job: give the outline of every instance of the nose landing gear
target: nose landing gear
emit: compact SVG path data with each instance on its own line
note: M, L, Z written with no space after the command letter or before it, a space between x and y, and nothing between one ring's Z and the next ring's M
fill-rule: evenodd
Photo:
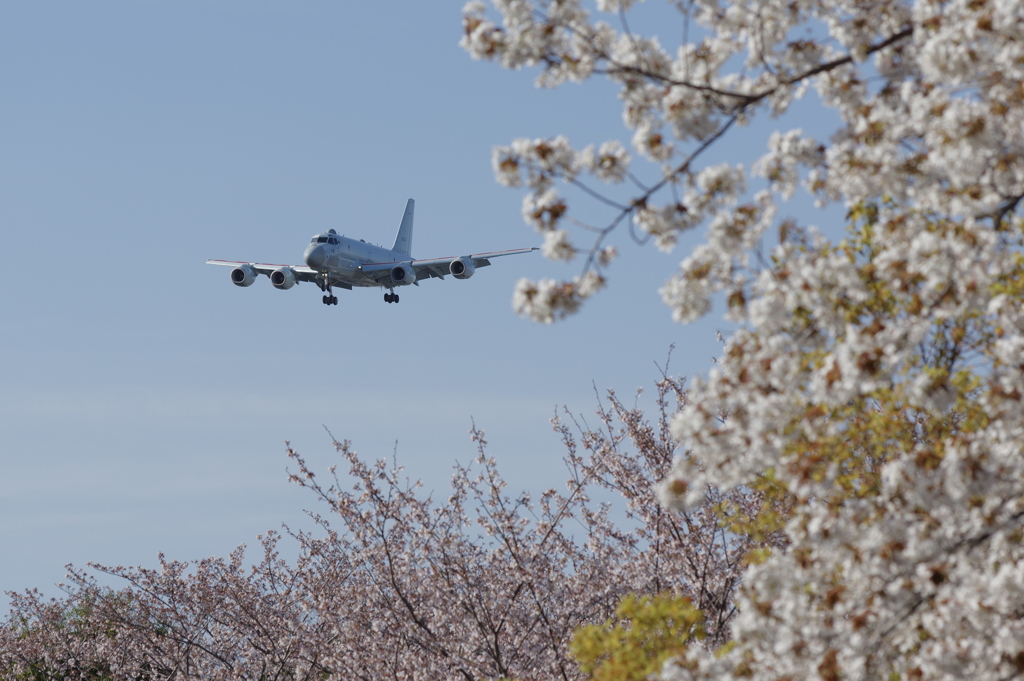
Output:
M322 272L321 276L323 281L317 281L318 286L327 294L322 297L323 304L328 305L337 305L338 301L337 297L333 295L330 280L326 274Z

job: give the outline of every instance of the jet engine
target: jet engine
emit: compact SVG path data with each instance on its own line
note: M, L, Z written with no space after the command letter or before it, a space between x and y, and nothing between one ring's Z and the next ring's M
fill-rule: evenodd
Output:
M457 279L468 279L473 276L475 269L474 263L469 258L457 258L450 263L450 273Z
M236 285L242 287L247 287L253 284L258 273L247 264L243 264L231 270L230 275L231 281Z
M403 263L392 268L390 273L391 280L395 286L413 284L416 280L416 274L412 267L407 263Z
M291 288L296 284L296 280L294 270L288 267L283 267L275 270L270 274L270 279L273 286L280 290L287 290Z

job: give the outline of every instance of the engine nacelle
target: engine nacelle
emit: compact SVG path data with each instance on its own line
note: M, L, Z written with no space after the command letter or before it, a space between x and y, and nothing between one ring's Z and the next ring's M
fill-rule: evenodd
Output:
M242 287L247 287L253 284L258 273L248 265L244 264L233 268L230 273L231 281L236 285Z
M413 284L416 280L416 274L412 267L405 262L392 268L390 272L390 276L392 283L396 286L408 285Z
M457 279L468 279L473 276L475 270L475 266L471 259L463 258L457 258L450 263L450 273Z
M291 288L296 284L296 280L294 270L288 267L283 267L275 270L270 274L270 279L273 286L280 290L287 290Z

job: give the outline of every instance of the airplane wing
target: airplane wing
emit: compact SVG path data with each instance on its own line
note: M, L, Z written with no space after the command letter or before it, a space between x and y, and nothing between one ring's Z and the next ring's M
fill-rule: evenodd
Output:
M242 265L247 265L257 272L268 276L275 270L283 267L287 267L294 271L296 280L310 282L315 282L317 278L317 272L309 267L259 263L253 263L238 261L233 261L215 260L211 259L206 261L206 264L236 267Z
M451 262L460 258L471 261L476 268L483 267L490 265L490 259L503 256L527 253L538 250L537 247L474 254L462 256L450 256L437 258L406 261L415 271L417 280L424 280L430 278L443 278L450 273ZM401 263L396 261L383 263L370 263L362 265L359 269L364 275L375 279L387 277L394 266Z

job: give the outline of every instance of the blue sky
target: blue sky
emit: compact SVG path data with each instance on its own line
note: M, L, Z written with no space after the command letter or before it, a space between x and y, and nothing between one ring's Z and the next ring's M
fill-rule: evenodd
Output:
M434 280L402 292L401 305L386 305L377 289L338 291L339 305L326 307L312 284L277 292L264 277L247 290L230 285L227 269L205 266L206 258L298 263L310 235L328 229L390 245L408 198L416 198L416 257L540 245L518 215L521 195L493 182L490 148L519 136L566 134L575 145L627 137L613 87L601 82L546 91L533 88L533 75L473 61L458 48L461 1L420 3L273 2L261 0L41 1L4 4L0 17L0 246L5 266L0 295L0 548L0 590L55 589L67 563L154 564L157 551L182 560L222 554L285 522L298 526L314 500L286 482L285 439L323 470L334 460L325 427L371 459L396 453L410 474L443 491L454 461L472 458L471 421L483 429L513 487L542 488L562 484L561 450L548 422L557 404L591 414L595 386L625 394L652 383L673 342L673 372L692 376L710 368L719 313L688 327L674 324L657 291L699 234L669 255L631 245L624 233L614 237L624 256L611 268L611 287L575 318L546 328L514 316L509 301L518 277L572 277L580 266L549 263L538 254L502 259L467 282ZM806 120L744 130L715 158L747 163L764 146L765 130L807 124Z

